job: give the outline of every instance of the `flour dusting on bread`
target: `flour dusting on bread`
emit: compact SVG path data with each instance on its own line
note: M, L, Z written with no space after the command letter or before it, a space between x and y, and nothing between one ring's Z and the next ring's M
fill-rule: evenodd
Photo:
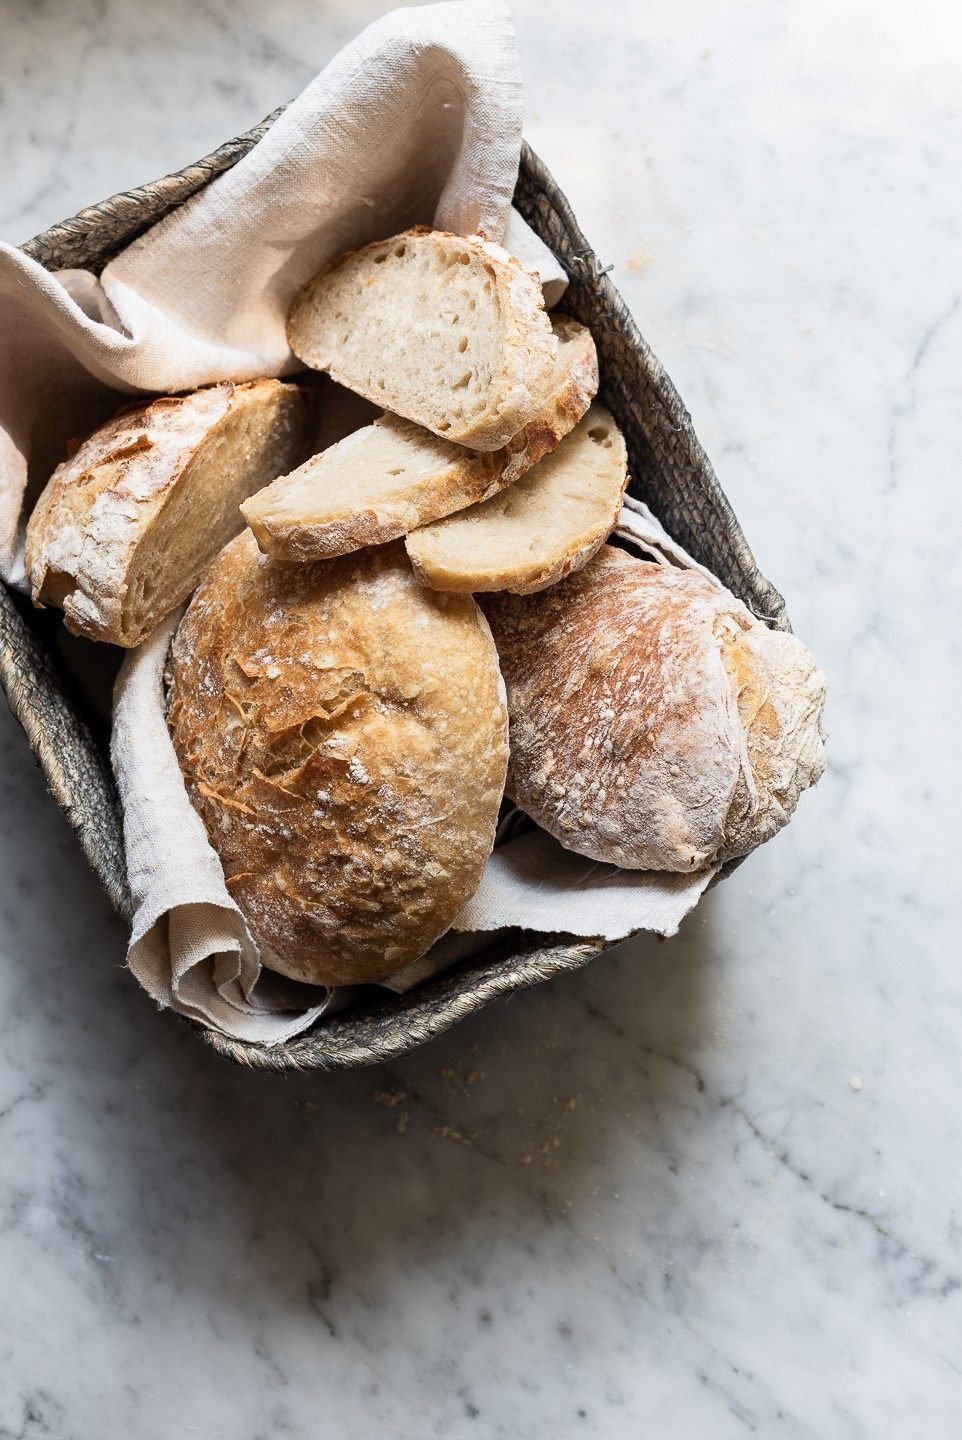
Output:
M746 853L786 824L802 790L817 781L824 766L820 726L825 682L808 651L795 637L770 631L733 597L696 573L639 560L606 545L582 571L536 596L491 595L483 601L498 647L509 699L512 752L507 791L540 825L571 850L627 868L696 871Z
M190 795L223 862L227 882L269 964L295 979L330 985L379 979L418 958L445 929L476 888L492 846L507 764L507 718L503 686L489 627L471 598L433 596L416 583L401 546L385 546L310 566L277 566L261 555L247 530L222 552L179 626L174 646L169 725Z

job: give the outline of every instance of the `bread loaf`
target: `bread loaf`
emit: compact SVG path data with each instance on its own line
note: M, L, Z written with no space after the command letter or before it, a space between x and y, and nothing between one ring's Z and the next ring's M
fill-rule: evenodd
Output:
M582 571L534 597L495 594L482 601L496 640L508 695L512 739L508 794L568 849L627 868L692 872L744 854L773 835L790 818L802 790L816 782L824 769L820 724L825 682L807 649L794 636L769 630L732 596L697 573L637 559L606 545Z
M242 500L304 457L306 440L306 409L297 387L271 378L242 384L227 383L130 407L98 429L53 473L27 526L25 564L35 603L61 606L69 631L128 648L139 643L163 616L185 599L222 546L244 526L238 506Z
M546 588L586 564L610 534L618 518L627 481L626 442L606 409L595 403L570 434L510 489L406 535L405 545L419 579L435 589L468 593L507 590L524 596Z
M387 542L429 521L474 504L513 483L548 453L584 414L598 386L597 357L589 331L566 316L552 317L552 326L559 343L554 369L538 412L501 450L481 453L441 439L412 422L388 415L353 433L247 500L241 510L263 551L294 562L345 553L367 545Z
M169 711L170 732L194 804L223 863L227 884L269 966L297 980L331 985L376 980L409 964L433 943L476 889L492 846L507 764L507 724L504 692L490 631L473 599L434 595L416 583L401 545L381 547L311 566L279 566L260 554L249 530L223 550L191 602L174 641Z
M505 250L478 237L466 238L419 227L344 255L330 264L299 293L290 312L287 334L292 351L308 366L329 372L335 380L444 438L481 450L495 450L506 444L536 413L552 371L556 348L537 277L527 272Z

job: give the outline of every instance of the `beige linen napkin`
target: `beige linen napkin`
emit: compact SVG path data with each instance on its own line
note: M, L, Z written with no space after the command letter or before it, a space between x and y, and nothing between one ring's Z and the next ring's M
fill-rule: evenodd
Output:
M190 804L167 727L163 672L171 639L185 607L180 607L125 659L115 689L112 761L122 801L126 860L135 913L127 957L131 970L157 1004L219 1029L238 1039L276 1044L305 1028L320 1014L329 995L325 987L311 989L262 970L259 954L242 916L228 893L220 860L210 844L199 816Z
M236 1038L274 1044L308 1027L337 993L294 984L261 968L257 950L226 887L221 865L189 800L165 721L164 664L180 611L127 656L116 686L112 758L123 804L125 843L135 915L128 959L132 972L158 1003L216 1027ZM670 936L697 902L715 872L682 875L624 870L572 854L540 829L508 826L508 836L490 858L478 890L455 919L452 930L423 958L383 983L400 992L490 944L495 931L513 927L618 940L643 929ZM667 535L644 505L628 500L616 531L633 548L664 564L696 565Z
M50 272L9 245L0 248L0 577L23 586L23 519L73 436L83 435L114 412L129 393L184 390L215 381L284 374L296 366L285 338L285 319L296 290L340 251L419 223L509 240L523 264L540 272L555 299L565 273L510 207L520 155L522 106L519 65L510 13L501 0L400 9L372 24L347 46L286 110L247 156L111 261L99 279L81 270Z

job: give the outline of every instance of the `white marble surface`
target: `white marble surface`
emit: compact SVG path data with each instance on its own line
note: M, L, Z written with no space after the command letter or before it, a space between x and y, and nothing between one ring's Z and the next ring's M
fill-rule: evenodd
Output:
M960 20L945 0L896 5L815 0L552 5L517 0L531 140L554 171L689 406L762 566L787 593L795 626L823 661L831 682L829 773L788 830L707 899L676 941L631 943L583 972L492 1009L387 1070L280 1079L233 1071L147 1003L121 969L125 941L43 786L15 722L0 715L2 826L0 1005L0 1438L78 1440L356 1436L740 1437L748 1433L828 1440L958 1436L962 1411L962 1238L959 1107L962 1066L956 838L962 799L958 758L962 291L959 268ZM186 163L291 95L382 3L7 0L0 13L0 236L17 242L88 202Z

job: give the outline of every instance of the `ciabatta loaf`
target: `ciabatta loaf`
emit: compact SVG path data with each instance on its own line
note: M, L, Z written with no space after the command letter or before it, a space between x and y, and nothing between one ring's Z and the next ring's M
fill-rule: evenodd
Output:
M287 334L292 351L308 366L329 372L337 381L436 434L479 450L495 450L506 444L535 414L551 374L556 348L537 277L523 269L505 250L478 237L466 238L418 227L343 256L331 263L300 292L290 312Z
M696 572L642 561L606 545L582 571L536 596L492 595L483 601L496 641L508 692L512 744L508 792L524 810L568 848L600 861L637 869L693 871L745 854L786 824L802 791L820 778L824 765L820 723L825 683L808 650L792 635L769 630L733 597Z
M434 589L469 593L507 590L524 596L548 587L585 565L609 536L617 520L627 482L627 457L624 439L608 412L596 403L567 437L520 480L492 498L407 534L405 545L418 577Z
M401 545L380 547L314 565L279 566L260 554L249 530L224 549L193 598L175 637L168 723L189 792L223 864L227 883L270 967L303 982L337 984L376 980L414 961L441 935L476 888L492 846L507 764L507 722L504 692L490 631L474 600L427 592L414 578Z
M137 645L163 616L188 596L215 555L244 525L238 506L242 500L304 457L307 425L304 401L296 386L266 379L240 384L226 383L128 408L92 434L52 475L27 525L25 564L35 603L62 607L67 628L77 634L125 647Z
M341 554L396 538L421 525L471 505L512 484L554 448L587 410L598 384L597 355L589 331L567 316L552 316L552 327L560 343L552 375L536 416L499 451L481 453L441 439L412 422L388 415L353 433L246 501L241 510L263 551L294 562Z

